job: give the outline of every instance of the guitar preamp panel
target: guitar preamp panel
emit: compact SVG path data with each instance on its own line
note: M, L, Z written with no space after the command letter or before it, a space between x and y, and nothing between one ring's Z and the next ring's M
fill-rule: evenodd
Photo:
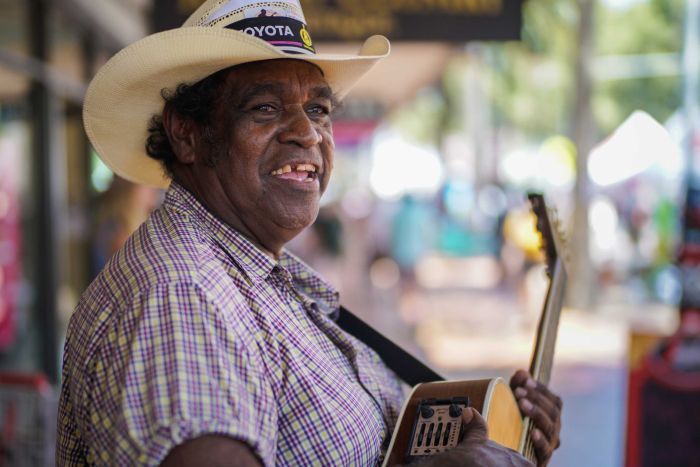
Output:
M469 397L454 397L449 399L422 399L418 405L407 454L408 459L438 454L453 448L462 440L462 409L469 407Z

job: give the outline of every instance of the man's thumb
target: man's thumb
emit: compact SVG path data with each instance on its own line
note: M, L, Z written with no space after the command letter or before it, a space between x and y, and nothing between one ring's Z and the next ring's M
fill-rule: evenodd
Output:
M488 440L488 428L485 420L476 409L470 407L464 409L462 412L462 418L464 429L464 433L463 442L470 441L470 442L479 441L484 441Z

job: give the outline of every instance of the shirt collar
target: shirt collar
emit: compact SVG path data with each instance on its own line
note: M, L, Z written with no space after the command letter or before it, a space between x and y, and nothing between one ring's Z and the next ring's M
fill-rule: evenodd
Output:
M222 249L240 268L249 280L255 283L265 280L277 265L277 261L262 251L249 240L235 229L212 214L193 194L173 180L165 196L164 207L177 210L189 215L193 214L205 230Z
M337 311L339 307L339 293L331 284L327 282L320 276L309 266L289 251L284 249L279 261L279 267L288 272L291 276L295 289L310 298L317 306L319 311L327 315L334 315Z
M254 283L262 282L276 269L289 278L297 290L303 293L317 304L319 310L325 314L330 315L336 312L339 307L339 293L335 288L319 276L312 268L286 249L283 249L278 261L266 254L236 230L215 216L193 195L185 188L173 181L165 196L164 207L176 210L190 216L193 214L202 226L204 231L209 232L212 238L241 270L250 281Z

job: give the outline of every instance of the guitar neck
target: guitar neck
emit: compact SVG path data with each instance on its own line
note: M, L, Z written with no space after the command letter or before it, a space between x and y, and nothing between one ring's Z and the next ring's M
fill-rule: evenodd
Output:
M551 273L551 280L540 320L530 367L530 373L537 382L548 385L550 380L559 322L567 279L565 268L559 257L554 263ZM527 458L536 463L536 458L530 435L532 427L532 421L526 417L520 451Z
M562 306L567 278L561 259L557 259L551 274L551 282L547 294L542 314L540 319L530 366L530 372L534 379L546 385L550 382L560 314Z

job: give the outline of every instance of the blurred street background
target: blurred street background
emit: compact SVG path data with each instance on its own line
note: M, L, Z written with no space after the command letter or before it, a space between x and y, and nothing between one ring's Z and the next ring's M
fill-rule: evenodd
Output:
M518 368L527 368L548 282L525 193L540 191L556 209L567 236L566 257L569 285L561 320L551 387L564 397L562 444L550 466L624 466L629 374L643 349L677 330L682 299L695 282L678 262L684 242L700 240L684 230L685 203L700 174L700 125L698 107L700 12L697 0L495 0L434 2L302 0L310 31L319 52L355 53L361 39L378 32L392 38L392 54L362 79L335 116L336 167L317 222L288 246L340 289L344 305L449 378L509 377ZM8 465L51 465L63 340L68 320L80 294L112 254L160 202L163 193L118 179L99 160L84 134L80 109L88 82L101 65L122 47L154 31L177 27L201 3L196 0L0 0L0 370L0 454Z

